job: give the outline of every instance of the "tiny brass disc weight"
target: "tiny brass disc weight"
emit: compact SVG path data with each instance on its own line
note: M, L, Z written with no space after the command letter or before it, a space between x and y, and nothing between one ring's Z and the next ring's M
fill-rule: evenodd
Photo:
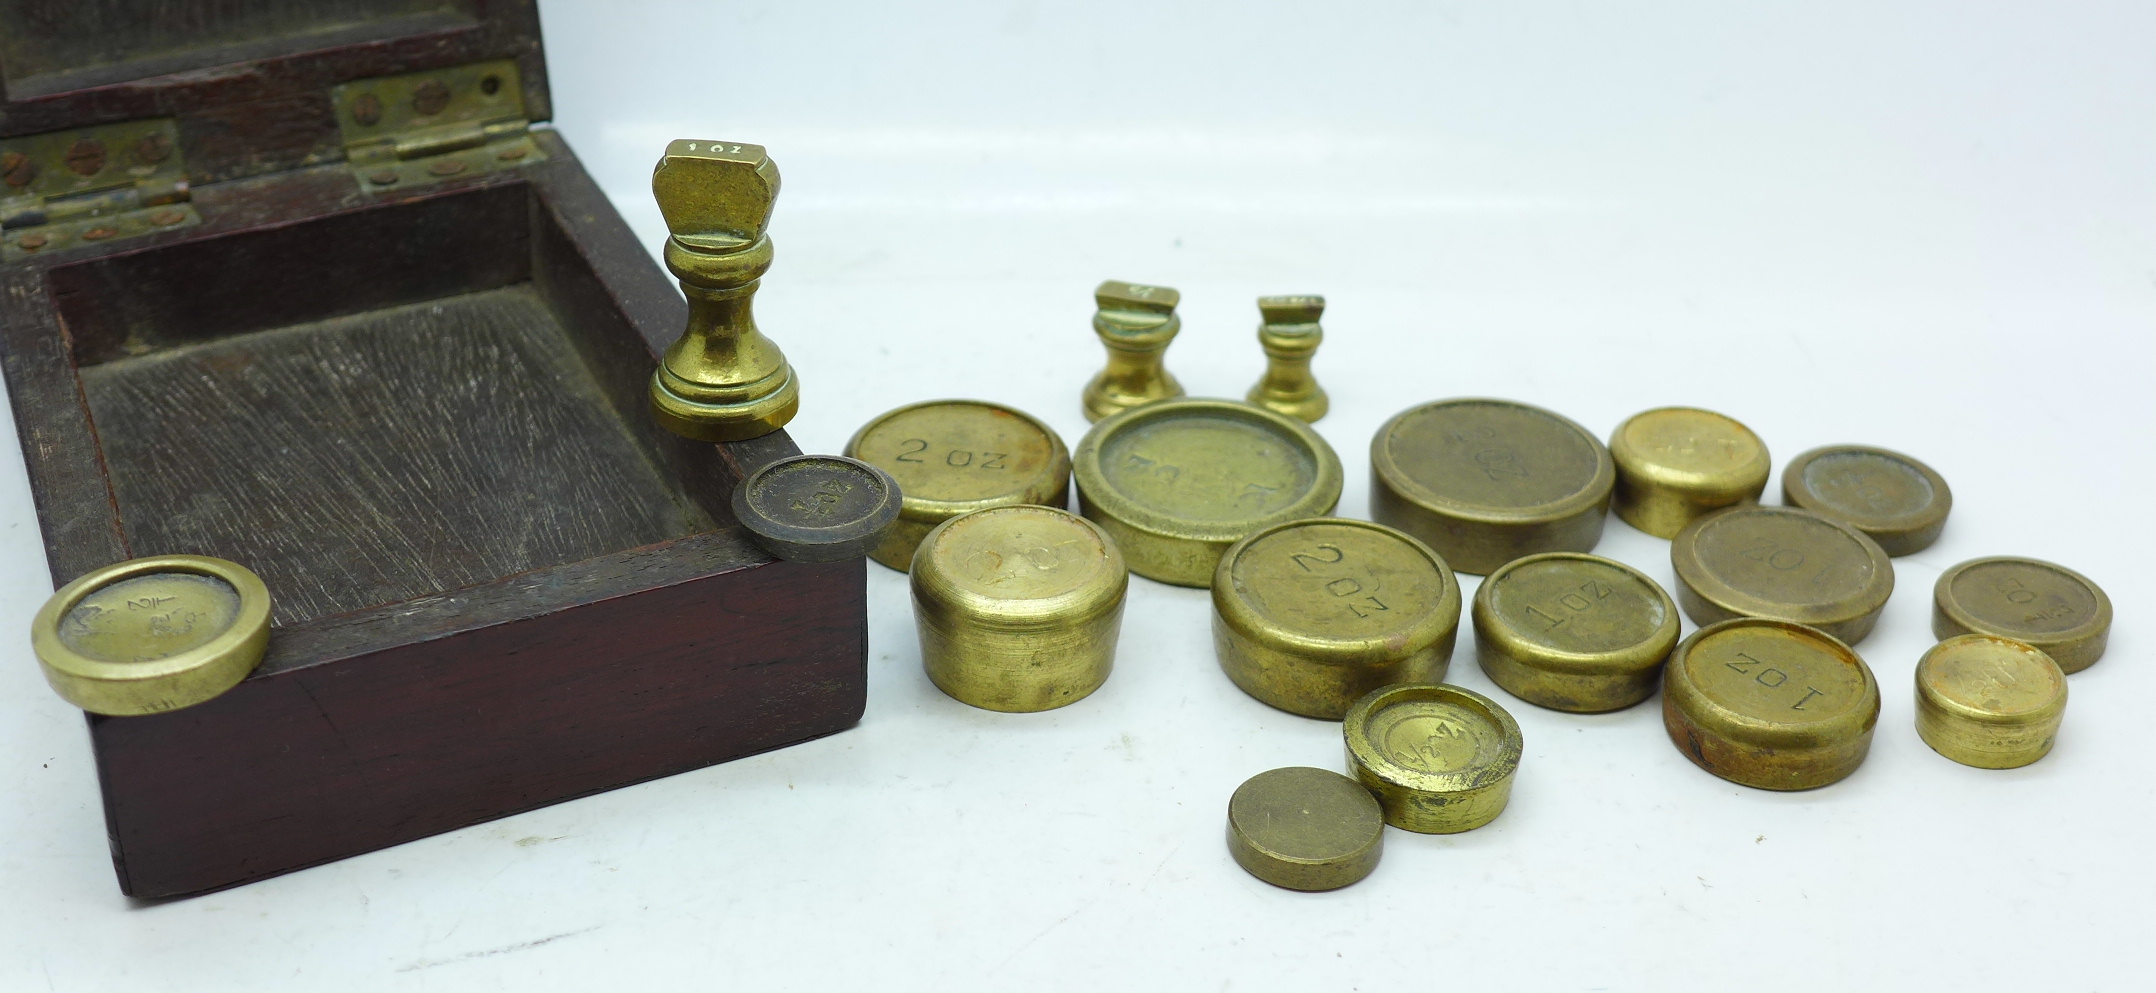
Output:
M1037 712L1072 704L1092 693L1108 678L1114 657L1129 574L1115 545L1099 527L1066 511L1036 506L1010 506L979 511L951 519L933 529L917 549L911 569L911 587L924 667L931 681L951 697L975 707L1006 712Z
M1355 778L1376 796L1388 824L1419 833L1459 833L1487 824L1504 810L1522 752L1521 730L1509 713L1488 697L1456 686L1432 684L1399 684L1372 691L1351 708L1342 722L1349 764Z
M195 705L221 695L253 671L266 651L270 622L270 594L259 577L235 563L205 556L167 555L129 560L92 571L61 588L42 607L33 621L32 642L47 679L58 695L88 712L114 716L148 715Z
M1924 463L1900 453L1862 446L1831 446L1801 453L1783 471L1783 502L1850 525L1873 539L1891 556L1909 555L1933 544L1942 533L1952 505L1952 494L1944 479Z
M735 488L731 503L736 517L763 548L779 559L808 563L841 561L865 556L883 537L898 515L900 498L897 484L882 470L850 458L820 455L801 455L775 461L752 473Z
M1271 525L1239 541L1222 556L1212 587L1215 650L1224 672L1247 694L1274 707L1308 716L1337 721L1357 699L1380 686L1403 682L1432 683L1443 680L1454 645L1461 608L1461 592L1449 566L1426 545L1396 530L1370 522L1322 518Z
M1597 713L1629 707L1651 696L1661 676L1661 667L1678 640L1680 625L1676 604L1652 578L1618 561L1581 553L1547 553L1515 560L1488 576L1477 591L1472 612L1478 659L1485 674L1511 694L1542 707L1580 713Z
M1344 482L1341 464L1331 447L1304 422L1260 407L1225 399L1181 398L1154 402L1099 421L1083 438L1072 460L1081 511L1111 535L1135 573L1166 583L1202 588L1211 584L1222 554L1235 542L1267 525L1329 514L1336 506Z
M1372 442L1371 516L1426 542L1460 572L1485 575L1515 558L1547 551L1591 551L1600 539L1615 479L1612 457L1601 441L1574 422L1541 408L1504 400L1470 398L1440 401L1406 410L1381 427Z
M1672 543L1671 555L1678 581L1677 599L1695 622L1705 625L1736 617L1761 617L1809 625L1851 644L1861 641L1874 626L1894 587L1891 561L1873 540L1851 527L1795 508L1741 505L1701 517L1685 528Z
M1381 857L1384 823L1378 803L1360 784L1336 773L1304 766L1271 770L1246 780L1231 796L1226 837L1232 857L1250 874L1273 885L1299 891L1323 891L1345 887L1370 875Z
M2018 640L2043 650L2067 673L2079 672L2098 661L2106 649L2113 612L2109 598L2093 581L2063 566L2029 558L1999 557L1966 561L1943 572L1934 589L1933 633L1942 640L1973 632Z
M1760 497L1769 478L1771 463L1767 447L1748 427L1725 415L1695 408L1671 407L1646 411L1629 419L1614 431L1609 446L1617 472L1612 508L1619 517L1641 531L1661 538L1673 538L1688 522L1710 511Z
M1773 620L1741 618L1701 628L1677 647L1665 668L1663 706L1666 729L1679 750L1707 772L1742 785L1771 790L1805 790L1837 782L1855 771L1867 754L1881 704L1872 671L1848 645L1815 628Z
M1980 768L2003 769L2029 765L2050 752L2067 703L2066 675L2048 654L2022 642L1985 635L1962 635L1940 642L1922 657L1916 668L1916 727L1921 737L1940 754L1962 764Z
M876 562L901 571L909 569L916 547L931 529L952 517L994 507L1033 504L1062 508L1067 504L1071 461L1063 441L1043 422L1015 408L980 400L937 400L901 407L879 416L861 428L846 445L845 454L880 468L896 479L903 496L897 521L870 555Z

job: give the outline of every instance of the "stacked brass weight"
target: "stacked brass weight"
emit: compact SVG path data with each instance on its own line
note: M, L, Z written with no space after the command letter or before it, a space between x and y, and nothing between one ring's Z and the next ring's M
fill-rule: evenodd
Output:
M1220 665L1235 684L1260 702L1301 715L1336 721L1368 691L1398 682L1434 683L1443 681L1454 645L1461 608L1461 592L1451 570L1437 554L1411 536L1372 522L1321 518L1280 523L1252 533L1222 555L1212 585L1214 643Z
M1745 504L1698 517L1671 542L1671 559L1678 581L1677 598L1687 614L1702 626L1737 617L1761 617L1812 626L1853 645L1870 633L1894 588L1892 561L1878 545L1856 528L1795 508Z
M253 671L264 656L269 640L271 605L267 587L254 572L228 560L194 555L162 555L124 561L89 572L56 591L33 619L31 642L48 682L59 695L86 711L115 717L161 713L205 702L227 691Z
M1063 508L1068 502L1071 461L1062 439L1043 422L1017 409L986 401L953 399L921 402L892 410L866 423L847 444L845 454L880 468L895 478L902 493L899 518L869 555L878 563L903 571L909 569L917 546L930 530L949 518L993 507L1032 504Z
M1374 690L1356 703L1343 718L1343 734L1352 775L1376 796L1387 824L1421 834L1457 833L1481 827L1497 817L1507 804L1524 745L1519 727L1507 711L1490 698L1458 686L1431 684L1398 684Z
M1760 498L1770 475L1771 461L1765 444L1743 424L1722 414L1694 408L1672 407L1646 411L1627 420L1614 431L1608 444L1617 472L1611 510L1640 531L1662 538L1674 538L1691 520L1717 509Z
M1616 475L1610 454L1600 440L1577 424L1548 410L1508 400L1463 398L1430 403L1404 411L1383 425L1372 440L1371 517L1423 540L1461 572L1486 575L1515 558L1547 551L1591 551L1600 539Z
M1326 515L1334 509L1343 485L1343 470L1333 449L1304 422L1254 405L1224 399L1175 398L1135 408L1095 424L1073 452L1073 475L1082 512L1111 534L1133 572L1158 581L1193 587L1210 586L1223 551L1252 532L1273 524Z
M666 266L679 280L690 309L685 332L665 353L652 379L649 394L654 418L669 431L692 439L714 442L741 441L779 431L798 411L799 389L793 371L779 348L759 331L752 314L753 294L773 259L772 243L765 233L780 183L778 171L761 146L714 141L678 140L671 143L653 173L653 191L670 231L663 253Z
M2052 748L2067 702L2067 676L2048 654L2025 643L1995 636L1970 634L1944 640L1925 653L1916 667L1916 726L1922 739L1941 755L1972 767L1999 769L2022 767L2043 758Z
M1648 576L1617 561L1584 553L1554 552L1517 559L1489 575L1477 590L1472 610L1478 660L1485 674L1511 694L1541 707L1580 713L1598 713L1629 707L1651 696L1661 677L1662 664L1678 642L1680 627L1677 608L1667 593Z
M1678 645L1664 668L1663 703L1665 728L1678 750L1707 772L1738 784L1769 790L1805 790L1837 782L1854 772L1867 755L1880 709L1880 694L1870 669L1848 645L1818 629L1779 620L1740 618L1703 627Z
M911 590L924 667L932 682L950 696L972 706L1004 712L1037 712L1068 705L1088 696L1107 679L1113 664L1129 573L1114 543L1096 525L1061 510L1024 504L983 510L946 520L919 544L911 568Z
M1092 327L1107 350L1107 366L1088 383L1081 396L1088 421L1098 421L1114 414L1166 398L1183 396L1183 388L1164 367L1164 352L1182 327L1176 309L1180 295L1175 289L1110 280L1095 288L1096 311Z
M1323 296L1262 296L1257 302L1263 319L1257 337L1268 359L1267 372L1246 396L1247 401L1313 424L1329 411L1329 398L1311 372L1311 361L1324 336L1319 322L1326 305Z

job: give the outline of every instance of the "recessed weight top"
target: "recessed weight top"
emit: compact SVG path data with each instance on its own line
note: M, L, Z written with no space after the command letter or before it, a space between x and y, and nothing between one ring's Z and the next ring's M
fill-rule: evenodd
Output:
M1845 445L1820 448L1802 453L1785 466L1783 476L1784 502L1850 525L1875 540L1891 557L1910 554L1932 545L1941 534L1952 506L1952 494L1943 478L1923 462L1897 452L1863 446Z
M1740 618L1703 627L1676 648L1664 669L1664 719L1671 739L1688 758L1715 775L1744 785L1773 790L1807 790L1840 780L1855 770L1867 754L1880 705L1876 682L1863 660L1843 642L1817 629L1778 620Z
M2043 650L2067 673L2079 672L2100 659L2106 649L2113 610L2108 596L2092 580L2063 566L2039 560L2014 557L1992 557L1960 563L1943 573L1934 587L1933 631L1941 640L1963 634L1978 633L2014 639Z
M1342 719L1349 764L1356 778L1376 795L1388 824L1418 833L1458 833L1485 825L1504 810L1522 751L1521 731L1511 715L1490 698L1460 687L1437 684L1400 684L1376 689L1357 702Z
M1459 571L1485 575L1512 559L1545 551L1590 551L1599 540L1615 479L1614 463L1601 441L1574 422L1541 408L1505 400L1472 398L1440 401L1404 411L1381 427L1372 441L1372 517L1425 541Z
M800 562L833 562L862 557L881 540L899 512L900 496L895 482L879 469L856 460L836 456L801 455L775 461L752 473L737 486L730 500L736 517L762 547L778 558Z
M903 494L898 520L870 556L881 564L902 571L910 567L913 552L931 528L952 517L992 507L1027 504L1064 508L1068 499L1070 460L1063 442L1045 423L1015 408L980 400L936 400L899 407L869 422L849 441L844 453L891 474Z
M271 606L267 587L255 573L227 560L191 555L164 555L128 560L86 573L54 593L32 621L32 645L50 685L66 700L92 713L125 716L159 713L198 704L224 693L255 669L267 648Z
M1672 541L1671 559L1679 581L1678 601L1695 621L1704 625L1736 617L1762 617L1815 626L1851 644L1869 634L1894 587L1893 564L1874 541L1851 527L1796 508L1742 505L1697 518Z
M1677 643L1680 625L1675 604L1653 579L1620 562L1582 553L1548 553L1516 560L1487 577L1477 591L1473 611L1478 657L1483 671L1508 692L1537 705L1575 712L1601 712L1632 706L1653 693L1664 660Z

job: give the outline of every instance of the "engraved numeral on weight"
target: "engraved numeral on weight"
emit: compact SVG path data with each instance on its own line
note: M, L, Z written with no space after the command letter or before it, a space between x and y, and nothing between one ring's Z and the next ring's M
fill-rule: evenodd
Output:
M946 450L943 461L947 466L958 468L969 467L986 470L1002 470L1008 468L1008 453L954 449ZM919 457L932 447L928 440L915 438L901 440L901 451L894 457L894 461L924 464L929 460Z
M1290 558L1306 572L1313 572L1312 564L1331 564L1341 562L1344 557L1344 552L1336 546L1321 543L1312 552L1296 553ZM1325 557L1324 553L1329 553L1329 557Z
M1754 681L1769 688L1778 688L1790 681L1787 673L1744 653L1737 653L1736 658L1725 663L1728 668L1741 674L1752 676ZM1823 695L1823 691L1807 685L1804 694L1789 707L1793 710L1804 710L1808 702L1814 698Z
M1327 581L1323 587L1330 595L1342 599L1342 603L1355 617L1366 619L1379 612L1392 609L1375 595L1362 595L1365 589L1361 581L1350 577L1339 577ZM1307 573L1317 572L1316 566L1331 565L1344 562L1345 554L1340 547L1328 544L1319 544L1305 551L1292 554L1289 559Z
M827 480L818 486L816 490L804 498L795 498L788 507L798 513L827 517L835 513L842 498L853 490L851 485L837 480Z
M1555 629L1570 620L1571 616L1589 611L1600 601L1613 595L1614 589L1606 583L1599 580L1592 580L1580 586L1578 592L1570 592L1557 597L1554 604L1548 611L1533 605L1526 608L1526 614L1544 623L1546 630ZM1567 616L1557 616L1568 611Z

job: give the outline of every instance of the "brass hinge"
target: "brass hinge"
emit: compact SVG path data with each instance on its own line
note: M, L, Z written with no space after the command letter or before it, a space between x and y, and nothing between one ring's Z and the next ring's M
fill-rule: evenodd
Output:
M145 119L0 140L0 256L9 261L84 244L125 238L201 223L192 205L185 164L178 148L176 127L172 119Z
M532 139L515 61L504 59L463 66L354 81L334 88L332 98L348 162L363 191L379 192L519 166L545 159Z

